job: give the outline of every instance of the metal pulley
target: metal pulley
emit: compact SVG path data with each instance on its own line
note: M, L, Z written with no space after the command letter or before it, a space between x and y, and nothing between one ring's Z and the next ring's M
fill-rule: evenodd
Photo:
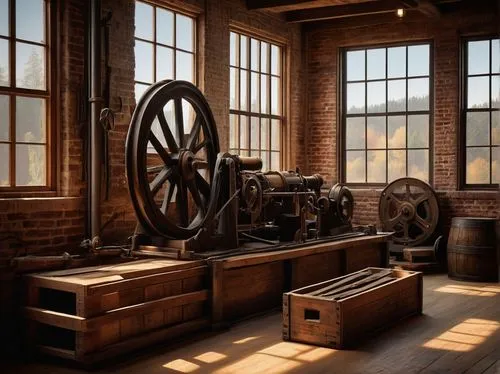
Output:
M437 226L439 218L439 210L438 201L435 193L431 186L421 180L414 178L406 177L394 181L387 186L382 192L379 203L379 217L385 231L394 231L393 239L394 243L412 246L421 245L432 236Z

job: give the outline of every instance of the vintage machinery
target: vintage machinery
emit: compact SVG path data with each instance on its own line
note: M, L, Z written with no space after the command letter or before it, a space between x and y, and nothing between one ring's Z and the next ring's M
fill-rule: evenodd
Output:
M219 152L219 140L213 116L206 100L200 91L190 83L182 81L161 81L149 87L137 105L132 118L126 143L126 161L129 190L139 223L136 232L134 246L145 245L155 245L195 252L218 249L232 249L240 247L243 242L252 241L273 245L282 242L301 242L350 231L353 203L352 195L345 186L335 185L326 197L320 196L323 179L320 175L304 176L298 169L294 171L272 171L262 172L262 161L256 157L245 157Z
M432 188L427 183L415 178L406 177L395 180L391 183L382 191L379 203L379 217L384 229L388 231L394 231L393 242L407 246L417 246L423 244L432 237L438 224L439 216L439 210L438 201L435 193Z

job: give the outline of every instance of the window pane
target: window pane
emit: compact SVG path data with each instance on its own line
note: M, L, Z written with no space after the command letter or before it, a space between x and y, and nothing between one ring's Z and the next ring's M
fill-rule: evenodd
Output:
M154 82L153 71L153 44L136 40L135 43L135 80L151 84Z
M267 75L261 75L261 113L269 114L269 95L268 88L269 76Z
M406 111L406 80L398 80L388 81L388 112L399 112Z
M406 116L388 116L388 148L406 148Z
M269 121L271 121L267 118L262 118L261 121L261 141L260 148L263 150L269 150L270 148L270 138L269 125L270 127Z
M365 113L365 83L348 83L347 86L347 114L360 113Z
M367 117L367 148L372 149L382 149L386 147L386 116L379 116L377 117Z
M259 47L259 41L255 39L251 38L251 69L257 71L259 70L259 59L260 61L259 52L260 48Z
M281 149L281 121L279 120L274 120L274 118L271 122L271 150L278 151Z
M135 94L136 104L145 92L149 86L144 84L140 84L136 83L135 86Z
M466 184L490 184L490 155L489 148L485 147L483 148L468 148L466 152Z
M386 64L385 58L386 48L378 49L367 50L367 80L374 79L380 79L385 78L385 74Z
M46 138L45 131L46 133L46 122L45 99L16 96L16 141L21 142L40 143L44 143Z
M45 145L26 145L22 144L16 146L16 186L41 186L46 185L46 158Z
M367 159L368 163L367 168L367 173L368 183L382 183L386 182L386 150L382 151L367 151Z
M192 52L194 51L193 21L193 19L184 15L176 14L176 47L182 49Z
M428 150L408 150L408 176L420 179L427 182L428 180L428 169L429 165L428 154Z
M230 135L229 136L229 147L234 149L238 147L238 116L233 114L230 114L230 118L229 131Z
M7 1L1 1L0 4L0 35L8 36L9 34L9 19L8 14L9 2Z
M347 52L347 81L361 80L365 80L365 50L361 51L351 51Z
M147 4L137 1L135 5L135 36L142 39L153 40L153 24L154 26L153 17L153 7ZM158 22L158 25L164 24L164 22Z
M429 75L429 45L418 45L414 46L408 46L408 76L418 76Z
M243 70L240 70L240 109L243 110L248 110L248 106L247 81L247 75L248 77L247 71Z
M274 45L271 45L271 74L276 75L280 75L281 73L281 61L280 48Z
M234 68L230 68L230 109L238 109L239 105L239 102L237 94L238 80L238 69Z
M483 41L472 41L468 43L468 75L477 74L486 74L490 72L489 65L490 61L490 57L489 53L490 43L488 39Z
M280 153L278 152L271 152L271 163L270 170L281 170L280 163Z
M176 79L181 80L185 80L194 83L194 56L193 54L177 51L176 52Z
M248 68L248 37L241 35L240 36L240 66L243 68Z
M256 112L258 113L259 111L260 98L259 91L259 74L257 73L253 73L252 71L251 76L251 111Z
M468 101L467 106L469 108L489 108L489 77L473 77L468 79L467 100Z
M346 181L349 183L365 183L365 151L346 151Z
M247 149L249 149L249 143L248 124L248 117L244 116L240 116L240 148Z
M262 151L261 154L262 165L262 170L265 171L270 170L274 170L274 168L272 167L270 167L269 160L269 153L271 152L266 151Z
M45 0L16 0L16 38L41 43L45 41Z
M238 64L238 59L239 49L238 51L239 43L239 36L231 31L230 36L230 65L235 66L239 65Z
M280 78L272 77L271 78L271 113L276 115L280 115L281 113L281 93Z
M424 78L420 79L408 79L408 111L414 111L429 110L429 78Z
M392 48L388 48L388 78L405 77L406 75L406 47L396 47Z
M466 119L466 146L485 146L489 145L489 122L490 112L468 112Z
M174 44L173 35L174 37L174 13L168 10L157 7L156 10L156 39L158 43L161 43L166 45L173 46Z
M425 115L412 115L408 116L408 148L427 148L429 145L429 117L426 113Z
M492 41L492 73L500 73L500 39L495 39L493 40Z
M9 41L0 39L0 86L9 86L10 82L9 69Z
M9 145L5 144L0 144L0 160L2 160L2 162L0 162L0 186L10 186L10 149Z
M261 42L261 72L268 73L269 71L269 44L264 42Z
M0 141L10 141L9 118L9 106L10 102L9 100L9 96L5 95L0 95ZM4 161L0 161L1 164Z
M406 150L393 150L388 152L388 182L401 178L406 176Z
M173 61L173 54L174 54L172 49L159 46L157 46L157 52L156 59L157 57L156 66L156 81L164 79L174 79L173 66L174 66Z
M38 46L22 43L16 43L16 83L17 87L31 89L46 90L45 77L45 48Z
M260 137L259 118L257 117L251 117L251 130L250 135L251 145L251 149L259 149L260 142L259 135Z
M368 92L367 95L368 111L369 113L384 112L386 111L386 81L380 82L367 82L367 88Z
M346 119L346 149L365 149L365 117L350 117Z
M500 183L500 147L495 147L493 148L492 149L492 183Z
M500 112L492 112L492 120L491 118L492 124L492 144L495 145L500 145Z
M494 108L500 109L500 76L492 76L491 79L491 107Z

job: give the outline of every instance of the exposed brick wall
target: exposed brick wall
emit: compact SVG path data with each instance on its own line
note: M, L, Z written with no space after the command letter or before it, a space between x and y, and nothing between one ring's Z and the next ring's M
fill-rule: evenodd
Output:
M464 12L444 15L438 20L429 19L422 16L414 18L409 16L401 21L388 23L386 16L380 18L380 23L373 17L369 20L370 25L362 26L353 23L349 26L342 27L338 21L325 22L309 25L304 31L307 72L307 110L306 155L308 172L318 172L324 175L329 184L338 181L337 138L338 128L337 109L340 104L338 100L338 79L340 48L350 46L365 46L415 40L431 40L434 48L434 122L433 126L434 138L432 150L434 158L433 171L433 187L437 190L441 205L441 213L443 228L445 236L452 216L478 216L499 217L499 194L495 192L470 192L458 191L457 175L458 165L457 149L459 116L459 54L460 38L465 35L478 34L491 34L498 30L499 21L498 14L493 10L476 12L472 9L468 9ZM360 224L378 224L378 205L380 190L361 189L353 191L355 201L354 222Z

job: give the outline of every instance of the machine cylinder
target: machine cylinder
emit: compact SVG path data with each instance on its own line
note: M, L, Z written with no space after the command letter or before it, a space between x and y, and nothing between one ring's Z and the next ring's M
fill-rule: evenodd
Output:
M236 156L239 164L240 170L249 170L254 171L261 170L263 165L261 159L257 157Z

